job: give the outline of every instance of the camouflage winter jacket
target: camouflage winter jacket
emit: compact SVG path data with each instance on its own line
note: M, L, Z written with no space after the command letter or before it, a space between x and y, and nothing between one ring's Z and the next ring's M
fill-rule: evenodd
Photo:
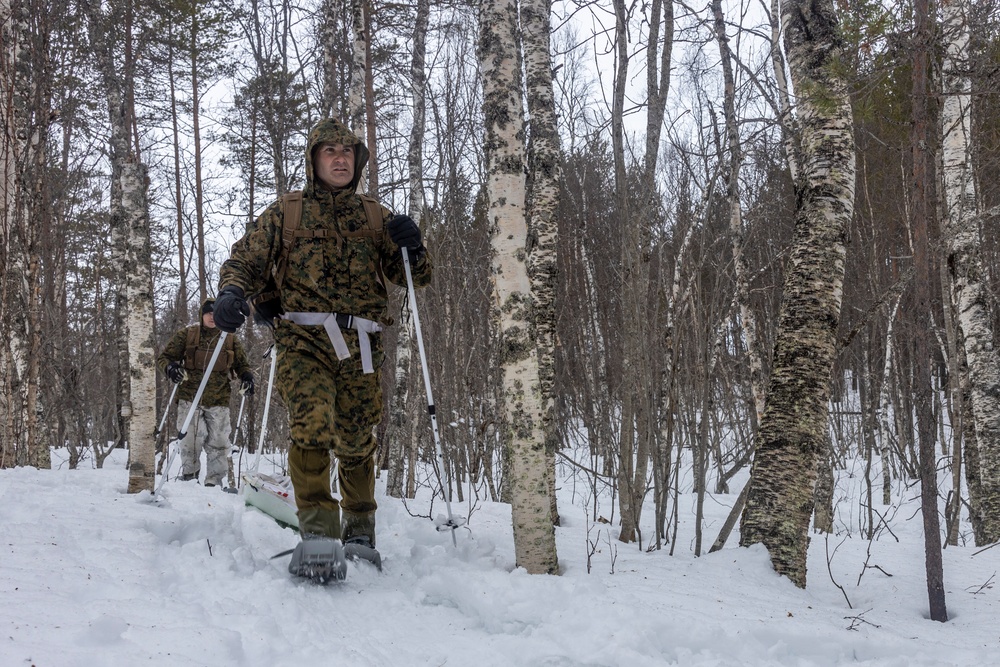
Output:
M324 230L325 236L297 238L291 251L280 295L285 312L305 312L338 313L359 316L389 325L387 291L380 281L377 265L381 265L384 276L395 285L406 285L406 279L400 251L385 231L390 212L382 206L383 220L381 234L365 233L368 223L363 204L356 190L368 158L368 150L349 129L338 120L326 118L311 131L306 152L306 185L303 194L300 228L304 230ZM278 259L282 245L283 202L279 199L265 210L242 238L232 246L231 256L221 267L219 289L232 285L242 288L247 296L262 292L268 278L266 274ZM355 146L355 179L342 190L329 191L314 178L313 150L324 142ZM433 263L424 251L411 265L414 284L419 287L430 283Z
M177 394L178 400L193 401L203 377L204 371L195 367L188 354L189 331L199 329L197 349L201 352L196 355L204 360L202 365L207 364L217 344L220 332L219 328L208 328L199 323L180 330L171 338L157 359L157 368L165 374L167 365L173 361L179 361L187 372L187 378L178 386ZM248 358L243 346L234 335L230 335L206 387L199 404L204 407L228 406L231 392L230 378L237 378L250 369ZM227 354L228 340L232 340L232 351ZM225 362L229 362L227 371Z

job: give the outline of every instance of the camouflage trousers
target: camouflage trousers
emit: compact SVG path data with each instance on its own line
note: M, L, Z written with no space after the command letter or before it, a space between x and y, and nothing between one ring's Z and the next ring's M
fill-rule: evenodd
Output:
M228 458L227 453L231 431L230 410L228 406L199 407L188 429L187 433L180 443L183 475L192 475L196 478L200 470L201 451L205 451L207 467L204 483L208 485L220 485L228 473ZM178 402L177 419L177 429L181 429L191 406L191 402L182 400Z
M343 330L351 357L339 361L323 326L302 326L280 319L275 334L277 345L276 385L288 411L291 444L288 457L289 470L294 489L301 534L325 535L345 539L363 535L375 543L375 455L377 444L373 430L382 418L382 399L380 366L384 359L380 334L371 334L374 373L363 373L356 331ZM333 496L330 483L331 453L337 458L340 502Z

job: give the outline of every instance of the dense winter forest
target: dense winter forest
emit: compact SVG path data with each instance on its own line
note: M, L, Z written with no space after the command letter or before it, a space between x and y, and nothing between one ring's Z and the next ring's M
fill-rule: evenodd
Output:
M571 461L596 489L612 490L616 506L604 510L622 542L672 550L678 493L731 493L741 498L721 535L697 533L696 554L721 545L739 521L741 545L764 543L777 570L802 587L809 531L832 531L835 471L861 460L867 492L860 523L871 535L898 489L913 486L922 494L930 617L945 620L940 553L943 545L1000 541L1000 303L1000 4L995 0L746 0L735 2L488 0L477 1L279 0L0 0L0 104L3 108L0 313L0 467L48 467L50 447L67 448L71 465L129 446L129 491L152 490L156 456L171 431L153 440L172 388L152 363L162 346L213 294L230 245L276 197L302 186L305 134L318 119L333 115L347 122L372 150L364 189L419 222L436 266L433 283L417 295L444 456L436 477L417 473L435 457L414 330L400 289L393 296L397 325L387 333L380 463L389 494L411 498L420 484L443 485L459 502L471 497L512 502L518 563L533 572L555 571L554 461ZM262 386L267 382L269 329L250 325L240 332ZM244 412L240 441L257 446L265 392L258 391ZM273 452L288 446L280 401L270 411L264 443ZM743 490L729 483L748 468L752 476Z

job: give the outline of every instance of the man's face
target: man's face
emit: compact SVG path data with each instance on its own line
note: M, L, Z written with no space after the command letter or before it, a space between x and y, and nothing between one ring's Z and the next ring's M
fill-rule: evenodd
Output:
M202 318L203 324L206 328L215 328L216 326L214 319L214 315L211 311L203 314Z
M354 147L341 144L322 143L315 152L314 162L315 174L321 183L330 189L341 189L346 187L350 184L354 177L355 160Z

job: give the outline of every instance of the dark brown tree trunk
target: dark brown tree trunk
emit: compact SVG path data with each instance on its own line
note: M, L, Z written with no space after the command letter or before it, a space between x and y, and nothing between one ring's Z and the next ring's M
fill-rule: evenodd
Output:
M933 212L932 154L929 144L930 138L929 82L930 52L933 30L928 0L914 0L915 24L912 83L912 107L913 119L911 137L912 154L911 207L914 270L914 306L910 312L914 335L914 406L916 410L926 571L930 619L943 622L948 620L943 583L942 540L940 530L936 473L936 437L932 406L932 381L930 363L931 348L928 339L933 328L930 295L931 277L928 230Z

